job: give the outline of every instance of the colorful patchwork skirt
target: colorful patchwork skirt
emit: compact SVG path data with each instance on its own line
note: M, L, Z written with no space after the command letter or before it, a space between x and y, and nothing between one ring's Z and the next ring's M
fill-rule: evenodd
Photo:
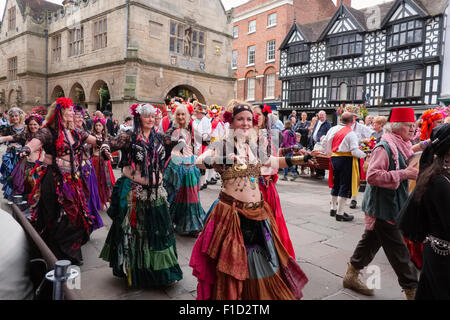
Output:
M0 182L3 186L2 188L4 196L4 199L10 199L12 195L13 191L13 180L12 173L19 159L15 152L16 148L8 148L8 150L2 157L2 163L0 167Z
M165 189L167 190L171 216L177 233L186 234L200 232L204 226L203 221L205 216L205 212L201 205L199 192L200 190L200 171L193 163L193 157L182 158L180 157L173 157L170 161L164 173L163 179Z
M87 200L85 195L88 194L87 186L81 178L80 173L76 172L74 176L62 169L56 170L51 166L42 165L39 174L40 176L33 189L28 200L31 207L31 219L34 226L41 235L46 244L59 260L65 259L69 260L74 264L79 264L82 260L81 246L87 242L92 231L92 222L87 205Z
M97 177L93 166L91 160L83 160L82 165L82 175L85 182L89 190L88 200L88 206L91 218L93 225L93 230L99 229L104 226L103 222L99 213L100 210L102 210L102 206L100 201L98 188Z
M193 268L193 275L198 278L197 295L197 300L286 300L299 299L303 296L302 291L308 280L301 268L285 249L279 237L275 219L270 207L265 201L261 207L254 209L241 209L237 207L236 200L229 200L232 197L221 194L217 203L208 218L204 228L194 246L189 265Z
M147 189L125 177L120 177L114 186L111 201L111 205L107 212L113 221L100 256L104 260L109 262L115 276L127 278L129 287L142 288L167 285L182 278L182 272L178 262L175 237L166 199L166 193L163 187Z
M111 196L113 187L115 183L115 179L110 161L105 161L102 157L96 156L92 156L92 163L94 167L97 179L98 191L102 209L106 209L106 203L110 201Z
M280 237L281 241L288 252L295 261L295 253L293 247L282 211L279 196L275 184L278 179L278 175L274 175L272 176L260 176L260 181L259 186L262 193L265 201L270 205L275 216L275 218L278 228L278 233Z

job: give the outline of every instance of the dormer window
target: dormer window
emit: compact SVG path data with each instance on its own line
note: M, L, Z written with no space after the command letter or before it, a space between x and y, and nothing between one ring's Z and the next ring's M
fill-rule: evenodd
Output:
M330 37L327 42L327 59L337 59L358 56L363 54L363 36L357 33L355 34Z
M388 27L387 34L387 49L395 49L407 47L415 46L419 45L423 43L424 25L422 20L412 20L394 24Z
M310 53L310 48L308 44L303 43L301 44L290 45L288 49L288 65L292 66L293 65L297 65L309 63Z

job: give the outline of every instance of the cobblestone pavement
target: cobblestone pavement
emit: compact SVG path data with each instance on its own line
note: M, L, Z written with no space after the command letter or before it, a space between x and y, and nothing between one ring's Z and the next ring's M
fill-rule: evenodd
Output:
M309 300L329 299L334 300L363 300L368 299L403 300L404 296L398 283L397 278L384 253L381 249L371 265L361 273L365 280L371 279L378 271L380 288L374 297L367 297L342 287L342 280L347 268L347 263L364 230L364 216L360 208L363 193L359 193L357 210L348 209L346 213L355 214L355 220L351 222L338 222L329 216L329 190L327 180L316 180L309 177L302 177L294 181L279 181L277 186L284 215L296 255L297 261L310 280L304 289L304 299ZM114 277L107 263L98 258L111 223L109 218L103 211L102 216L105 227L92 233L90 242L83 247L85 264L81 267L82 273L80 296L85 299L117 299L188 300L196 299L196 278L192 276L192 270L188 265L195 238L176 235L179 261L183 274L183 279L171 287L137 290L127 288L125 280ZM219 183L200 192L200 197L203 206L206 212L218 195L220 188ZM117 177L121 174L116 170Z
M404 300L404 295L398 283L397 278L383 251L379 251L371 265L361 273L366 281L379 271L379 287L374 297L367 297L342 287L342 280L347 268L347 263L364 230L364 216L360 208L363 193L359 193L357 210L347 209L345 212L356 215L353 222L338 222L329 216L329 190L327 180L316 180L304 175L295 181L278 181L277 186L283 212L296 255L297 261L310 280L303 291L305 300L363 300L367 299ZM195 300L197 280L192 275L192 270L188 265L195 238L176 235L179 261L183 274L183 279L170 287L140 290L128 289L125 279L114 277L108 263L98 258L112 221L105 212L101 212L105 226L93 232L90 240L83 248L84 264L81 268L81 289L75 291L81 299L120 300ZM220 185L216 184L200 192L200 196L203 208L207 211L220 192ZM5 146L0 146L0 156L5 152ZM3 199L2 208L10 211ZM120 177L120 170L114 170L116 177Z

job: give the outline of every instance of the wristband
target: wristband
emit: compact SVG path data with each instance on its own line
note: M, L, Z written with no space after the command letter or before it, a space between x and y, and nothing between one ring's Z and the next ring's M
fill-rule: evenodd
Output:
M288 167L292 167L293 165L292 160L292 156L286 156L285 158L286 164L287 162Z

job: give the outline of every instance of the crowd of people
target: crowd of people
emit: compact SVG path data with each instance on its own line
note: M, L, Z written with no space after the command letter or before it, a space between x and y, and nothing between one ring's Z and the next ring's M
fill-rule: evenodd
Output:
M310 120L304 111L298 120L295 110L283 124L267 105L254 106L233 99L227 106L205 105L194 99L173 98L164 106L134 103L121 126L109 112L96 111L91 119L83 108L64 97L56 100L49 108L46 116L13 108L0 118L1 132L0 142L7 143L0 170L5 200L11 201L19 195L26 202L30 221L57 258L70 260L75 265L83 265L82 246L88 242L92 231L104 227L99 211L105 210L113 221L99 257L108 262L114 276L124 278L130 287L139 288L170 285L184 278L178 260L175 234L196 238L189 264L198 281L196 298L219 300L300 299L308 278L298 264L284 217L276 185L279 172L286 181L290 170L293 181L310 170L315 179L324 179L326 169L317 165L318 157L329 159L330 216L338 221L349 222L355 218L346 212L347 200L354 209L361 181L367 182L361 207L365 214L365 230L350 259L343 286L366 295L375 294L359 278L359 272L372 261L382 246L408 299L450 299L450 224L448 195L450 190L449 162L450 158L449 108L428 109L417 121L413 108L393 108L389 117L361 115L358 106L346 106L338 116L338 123L334 127L323 110ZM222 184L217 199L205 212L200 199L200 191L218 183ZM112 154L120 149L122 155L119 166L122 176L116 180L111 166Z

